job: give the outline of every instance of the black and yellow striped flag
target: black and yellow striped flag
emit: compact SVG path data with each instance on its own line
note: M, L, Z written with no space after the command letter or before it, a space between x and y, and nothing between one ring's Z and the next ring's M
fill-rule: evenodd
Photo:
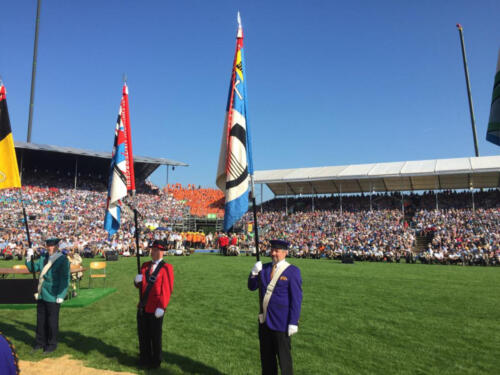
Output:
M6 99L6 91L4 85L0 85L0 189L21 187L21 185L14 144L10 123Z

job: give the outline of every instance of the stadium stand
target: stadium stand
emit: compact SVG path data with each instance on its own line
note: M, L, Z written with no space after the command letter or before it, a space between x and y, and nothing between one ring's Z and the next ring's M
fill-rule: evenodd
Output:
M224 194L219 189L202 188L200 187L196 188L195 185L189 184L186 188L179 184L167 185L164 190L178 200L183 201L190 207L190 214L197 217L205 217L209 215L216 215L217 218L223 218L224 214Z

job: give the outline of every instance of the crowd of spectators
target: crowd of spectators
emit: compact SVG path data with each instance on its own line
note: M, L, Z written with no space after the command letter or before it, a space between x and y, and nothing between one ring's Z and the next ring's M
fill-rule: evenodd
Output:
M83 253L89 252L95 255L111 249L122 252L134 247L134 234L135 230L132 211L125 205L122 210L121 230L109 239L108 234L103 228L103 223L108 189L103 184L91 180L79 179L78 189L74 189L72 179L61 176L51 176L46 179L24 175L22 191L15 189L0 190L0 251L4 252L8 251L14 255L24 252L27 246L25 226L22 213L24 206L28 219L32 248L43 248L45 239L51 237L58 237L62 239L61 246ZM182 221L185 208L183 203L164 193L150 183L137 185L137 193L133 201L138 209L141 227L168 227ZM153 232L143 231L142 236L146 240L153 237Z
M392 193L342 196L342 210L339 196L274 199L259 207L258 220L260 235L259 249L265 254L270 248L270 239L281 238L290 242L290 255L298 257L338 259L349 258L360 261L414 262L446 264L492 265L500 263L500 192L496 189L476 192L427 192L423 194L408 194ZM80 176L75 190L73 179L55 174L46 178L35 175L23 175L22 202L19 189L0 190L0 253L10 252L11 256L22 255L27 245L22 209L24 204L29 220L31 238L34 248L41 248L48 237L62 237L61 247L92 257L112 249L124 255L132 255L135 248L135 229L131 211L125 207L122 212L121 230L110 238L103 228L107 189L103 183L90 177ZM227 235L221 232L206 233L202 231L184 232L178 229L188 210L195 216L205 217L209 213L221 218L224 205L222 192L214 189L203 189L195 186L169 185L162 191L149 182L139 184L134 202L140 214L141 235L140 246L146 252L150 240L165 239L170 250L219 248L224 255L236 255L241 250L251 254L255 249L252 230L253 216L249 213L241 220L235 233Z
M323 256L334 257L336 253L340 254L346 251L363 251L369 253L375 253L389 251L403 251L411 250L415 243L415 232L404 224L403 216L400 210L344 211L317 210L313 212L297 212L288 215L281 211L258 213L259 235L263 250L269 249L269 240L276 238L280 238L290 242L291 254L298 257L319 257ZM248 215L244 218L247 223L252 221L252 217Z
M428 192L421 194L375 194L371 197L367 195L354 195L342 197L342 212L339 197L318 197L275 199L264 204L258 218L262 252L269 251L269 239L280 238L290 241L290 255L297 257L340 259L349 258L360 261L377 261L398 262L402 259L412 263L417 261L430 264L496 265L500 263L500 193L497 189L472 193L447 191L438 193ZM243 228L254 221L248 213L243 222ZM426 246L418 246L417 241L418 236L423 242ZM411 212L411 216L403 216L403 206L407 212Z

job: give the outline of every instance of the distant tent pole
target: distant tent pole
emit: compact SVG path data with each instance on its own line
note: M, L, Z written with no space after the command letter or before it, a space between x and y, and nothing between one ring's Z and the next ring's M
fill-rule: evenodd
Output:
M474 191L474 186L472 176L470 176L469 186L470 186L471 197L472 209L473 213L475 213L475 208Z
M476 130L474 113L470 87L468 68L467 63L465 49L463 34L463 29L461 25L457 23L457 29L458 27L461 43L461 47L463 59L464 69L466 81L468 97L472 129L473 135L473 139L475 151L475 156L479 158L479 152L478 148Z
M404 206L404 196L402 190L401 193L401 203L403 218L403 222L404 220L405 211Z
M74 184L74 188L76 191L77 185L77 176L78 170L77 168L78 164L78 160L79 159L75 158L75 169Z
M31 137L32 125L34 102L35 82L36 74L37 58L38 40L38 36L40 16L41 0L37 0L37 10L35 32L34 48L33 57L32 71L31 90L30 98L29 117L28 123L27 142L30 143L31 141Z
M261 215L263 212L263 185L261 182Z
M472 205L472 209L475 214L475 206L474 193L474 189L475 188L471 187L471 193Z
M288 213L287 198L287 184L285 184L285 215L289 214Z
M342 199L342 187L341 183L339 183L340 191L340 212L341 216L343 212Z
M369 200L370 204L370 211L372 211L372 198L373 190L372 183L370 183L370 202Z
M311 185L312 201L312 211L313 213L315 209L314 206L314 189L312 183Z

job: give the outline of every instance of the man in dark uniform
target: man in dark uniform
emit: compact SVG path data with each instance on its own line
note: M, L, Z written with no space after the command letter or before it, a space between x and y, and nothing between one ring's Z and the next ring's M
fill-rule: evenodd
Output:
M139 361L140 366L150 368L159 368L161 363L162 343L162 325L164 313L167 306L173 289L174 277L173 269L171 265L164 262L162 258L167 246L164 240L155 240L151 246L152 250L151 253L152 261L146 262L141 266L141 273L137 275L134 281L135 285L141 290L141 298L138 307L137 320L139 343L140 356Z
M270 240L272 262L263 265L260 261L255 264L248 279L248 287L252 292L260 287L261 293L263 313L259 315L259 334L262 375L277 374L277 359L278 359L282 375L288 375L293 374L293 369L291 353L291 336L297 332L302 300L302 281L300 271L297 267L288 263L285 259L288 251L289 243L281 240Z
M58 246L59 240L57 237L46 240L47 251L36 261L33 260L33 250L28 248L26 259L26 265L30 272L40 272L37 291L35 298L37 302L37 322L35 343L32 350L43 349L45 354L53 352L57 346L57 342L59 315L60 305L62 304L67 293L70 277L70 269L69 262L66 256L59 251Z

